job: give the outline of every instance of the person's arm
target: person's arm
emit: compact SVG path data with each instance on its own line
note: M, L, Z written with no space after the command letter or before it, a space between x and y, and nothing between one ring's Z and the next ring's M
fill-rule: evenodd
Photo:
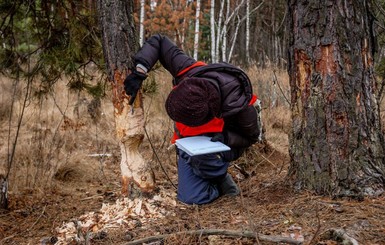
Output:
M137 52L134 58L136 67L137 70L141 69L146 73L151 70L155 63L159 60L164 68L170 72L173 77L175 77L182 70L190 66L196 62L196 60L189 56L183 51L173 42L167 37L159 34L156 34L148 39L143 45L141 49Z
M225 120L225 126L224 135L226 139L226 144L231 147L236 148L243 148L248 147L258 141L259 132L258 117L256 109L251 104L238 113L227 120ZM226 126L226 121L229 122Z
M134 57L135 65L136 66L126 78L124 82L124 87L126 94L130 96L129 105L133 105L138 92L147 76L147 72L152 69L156 62L159 60L166 70L167 69L173 77L176 77L179 72L192 65L197 62L195 60L187 55L168 38L159 34L157 34L148 39Z

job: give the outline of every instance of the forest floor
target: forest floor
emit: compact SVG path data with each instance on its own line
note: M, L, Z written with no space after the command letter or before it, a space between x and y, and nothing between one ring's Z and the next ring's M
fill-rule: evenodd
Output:
M113 133L114 129L113 109L110 102L102 103L101 118L96 125L89 115L93 100L65 94L65 83L59 93L53 95L55 101L48 101L30 110L20 135L12 178L8 210L0 210L0 244L14 245L35 244L117 244L272 244L361 244L380 245L385 244L385 196L357 199L333 199L293 188L287 178L290 161L288 153L288 138L287 133L290 129L290 117L287 106L264 110L263 118L266 128L266 144L256 144L228 169L241 189L241 195L234 197L221 197L212 203L199 206L182 204L176 200L177 171L175 151L167 146L172 125L164 116L163 102L145 98L146 108L153 110L146 115L146 135L141 150L145 159L149 159L156 181L157 190L152 197L130 200L120 196L120 150ZM3 120L0 129L0 162L6 162L7 132L8 121ZM42 181L42 175L32 171L40 160L45 168L53 169L53 174ZM261 73L253 74L263 86L271 85L270 76L263 77ZM4 97L0 104L0 110L8 110L11 97ZM12 96L11 83L4 81L1 89ZM268 88L258 88L268 101L271 96ZM109 153L104 158L91 154L100 152ZM160 92L157 97L163 97L168 92ZM279 80L287 81L286 75ZM28 170L24 175L23 168Z
M0 244L131 244L136 240L163 234L161 243L148 240L146 244L299 244L302 240L303 244L385 244L385 196L360 200L342 199L334 200L302 191L298 192L286 183L286 175L289 162L288 155L279 151L268 145L256 145L250 154L258 154L260 160L252 164L238 163L251 176L245 177L234 165L228 169L237 181L242 191L239 197L222 197L210 204L199 206L189 206L175 201L175 190L171 182L176 180L175 171L170 171L170 182L162 171L155 172L160 195L170 197L159 200L157 207L162 215L151 212L153 219L142 213L149 212L151 208L147 207L144 212L133 215L122 215L123 222L117 222L104 230L100 224L78 229L76 240L73 236L65 242L63 231L58 228L70 230L68 225L77 221L86 222L82 215L92 212L101 214L102 205L117 205L122 199L120 195L120 175L119 164L108 164L104 171L103 178L84 179L69 172L58 178L55 186L41 193L27 192L9 195L9 210L0 212ZM189 234L185 231L196 231L196 234ZM276 238L282 242L274 242L270 240Z

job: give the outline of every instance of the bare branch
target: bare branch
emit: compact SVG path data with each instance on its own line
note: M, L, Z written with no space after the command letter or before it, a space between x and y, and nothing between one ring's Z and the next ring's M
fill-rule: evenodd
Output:
M279 83L278 82L278 81L275 71L273 71L274 77L274 82L276 83L282 94L289 106L291 105L290 101L289 101L281 87Z

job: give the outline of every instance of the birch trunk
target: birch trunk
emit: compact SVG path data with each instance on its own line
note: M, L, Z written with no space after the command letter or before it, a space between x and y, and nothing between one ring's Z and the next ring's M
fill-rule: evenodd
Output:
M215 29L216 31L215 24L215 0L211 0L210 15L210 23L211 29L210 27L211 37L211 57L212 63L215 63L217 61L216 54L216 40Z
M220 11L219 13L217 25L217 34L216 38L215 53L216 58L215 62L218 62L219 60L219 49L220 43L222 36L222 26L223 12L225 1L221 1Z
M250 0L246 0L246 41L245 45L246 59L247 64L249 65L250 61L250 52L249 48L250 42Z
M193 56L196 61L198 59L199 41L199 36L200 16L200 0L197 0L196 5L196 15L195 26L194 43L194 52Z
M129 67L132 67L132 59L133 55L139 46L135 34L135 25L133 19L133 0L98 0L97 3L99 18L99 22L102 32L102 38L104 55L108 72L108 78L112 84L113 94L113 103L115 111L116 132L121 150L121 154L122 194L131 197L151 192L154 188L154 179L153 174L148 164L143 158L138 149L141 144L144 137L144 113L141 93L139 93L132 107L128 105L129 97L124 93L123 83L125 78L129 72Z
M140 29L139 36L139 45L142 46L144 42L144 28L145 12L145 0L140 0L140 18L139 25Z
M227 50L227 32L229 20L230 10L230 0L226 0L227 5L226 12L226 19L223 26L222 33L221 38L222 36L222 61L227 62L227 58L226 54Z
M298 0L289 0L289 31L290 35L289 52L289 69L291 92L292 130L290 141L290 149L291 163L289 171L289 175L298 188L306 188L321 194L331 195L335 197L346 196L361 198L366 195L378 195L384 192L385 170L384 141L380 123L379 103L376 96L377 90L373 69L374 37L372 27L374 21L367 1L356 0L348 1L335 1L329 0L322 3L316 1Z
M230 50L228 56L227 60L228 60L229 63L231 60L234 49L238 35L239 28L241 24L242 21L241 20L238 14L237 16L238 21L234 32L234 34L233 39Z

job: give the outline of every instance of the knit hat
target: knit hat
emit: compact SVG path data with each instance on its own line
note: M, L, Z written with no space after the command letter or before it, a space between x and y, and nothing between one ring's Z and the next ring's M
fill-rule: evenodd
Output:
M215 86L208 80L201 78L189 78L179 83L170 93L165 104L166 110L171 119L189 126L199 126L208 122L216 116L220 114L221 101L219 92Z

